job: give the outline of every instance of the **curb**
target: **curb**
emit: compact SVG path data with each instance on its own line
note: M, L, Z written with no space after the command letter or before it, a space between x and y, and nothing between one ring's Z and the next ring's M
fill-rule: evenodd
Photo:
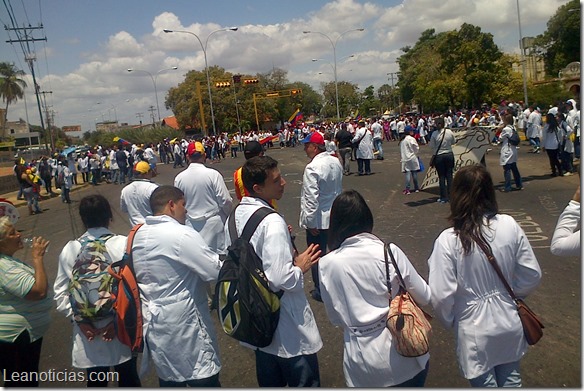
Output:
M17 199L18 191L14 191L16 192L7 193L0 196L13 204L17 208L21 207L25 207L27 204L26 200L22 199ZM74 186L70 191L72 193L82 189L89 186L89 183L82 183ZM41 195L42 199L40 201L44 201L60 197L60 193L55 196L51 197L47 195Z

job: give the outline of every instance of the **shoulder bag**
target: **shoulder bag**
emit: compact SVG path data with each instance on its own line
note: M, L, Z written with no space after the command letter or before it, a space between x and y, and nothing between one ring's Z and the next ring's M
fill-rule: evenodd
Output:
M386 326L392 335L397 352L404 357L416 357L426 354L429 350L429 339L432 328L430 322L431 316L424 312L415 302L406 289L405 284L389 245L385 244L385 251L386 281L390 297L390 306ZM389 253L399 281L399 291L395 298L391 299L391 287L389 273L388 253Z
M488 260L491 264L515 303L522 325L525 337L529 345L534 345L540 340L543 335L543 330L544 326L537 316L527 305L523 300L516 297L512 289L505 278L500 268L497 263L491 250L485 243L477 243L479 246L486 255Z
M435 167L435 163L436 157L444 140L445 134L445 129L443 129L443 132L442 137L435 154L433 154L429 162L429 167L433 168Z

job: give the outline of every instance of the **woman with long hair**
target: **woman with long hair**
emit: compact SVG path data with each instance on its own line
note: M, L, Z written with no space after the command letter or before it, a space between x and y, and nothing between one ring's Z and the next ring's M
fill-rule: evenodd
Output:
M555 115L549 112L546 116L546 122L543 133L543 142L542 140L543 147L547 153L552 173L552 177L563 175L562 165L559 159L560 153L560 148L561 144L560 139L559 125Z
M387 287L386 276L385 251L384 242L372 234L373 224L373 216L363 197L357 191L347 190L336 197L331 209L328 244L330 252L319 260L321 294L330 322L344 329L344 354L343 365L346 384L350 387L423 386L427 375L429 359L429 353L416 357L406 357L399 355L394 345L391 334L385 326L389 310L389 301L399 292L399 284L395 269L389 260L391 297ZM401 249L392 243L389 248L393 255L405 282L407 290L419 305L429 304L430 291L426 282L417 272Z
M521 386L519 362L527 350L527 343L514 301L481 248L490 249L500 269L516 295L523 298L531 293L540 284L541 270L527 238L520 226L511 216L499 213L492 178L486 168L481 165L465 166L459 170L453 180L449 220L452 226L442 232L436 240L429 261L429 283L432 293L432 305L436 315L448 329L454 329L456 337L458 362L463 375L474 386Z

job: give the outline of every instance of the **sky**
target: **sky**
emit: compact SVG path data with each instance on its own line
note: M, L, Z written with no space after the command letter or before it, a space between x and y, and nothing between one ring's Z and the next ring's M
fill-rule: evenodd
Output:
M333 81L333 43L336 49L337 79L357 84L362 91L369 85L391 84L389 73L398 71L396 60L405 46L414 46L423 31L433 27L437 33L459 29L464 22L480 27L482 32L491 33L500 49L507 53L519 53L518 3L522 37L535 36L544 33L548 21L567 0L547 0L536 2L525 0L306 0L287 1L273 0L166 0L4 0L0 7L0 21L6 28L42 25L42 29L28 30L31 38L42 39L29 43L36 56L35 72L41 91L52 91L45 95L57 126L81 125L83 131L94 130L96 122L112 120L133 124L151 122L149 107L156 106L157 91L161 117L172 115L164 106L166 91L182 82L188 70L205 70L204 54L195 36L183 33L164 33L163 29L190 31L199 37L206 49L209 66L217 65L229 72L253 75L279 68L288 71L288 80L305 82L320 91L320 83ZM21 118L39 126L40 120L30 72L19 43L6 43L17 38L14 32L5 28L0 46L0 61L12 62L27 73L26 98L8 107L8 121L15 121ZM238 31L216 31L238 26ZM312 34L303 34L303 31L321 32Z

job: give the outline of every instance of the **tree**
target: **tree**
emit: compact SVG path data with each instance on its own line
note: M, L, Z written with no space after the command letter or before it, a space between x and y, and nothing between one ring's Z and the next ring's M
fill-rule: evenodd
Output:
M553 77L557 77L559 71L566 67L570 62L580 61L580 24L581 20L580 11L580 5L578 0L570 0L569 2L559 7L556 12L550 19L547 24L547 30L542 34L537 36L534 43L536 52L541 52L543 56L547 75Z
M2 62L0 65L0 95L5 103L5 117L3 123L4 124L2 132L3 139L6 135L6 125L8 109L9 105L24 97L24 89L27 85L25 81L21 78L25 75L25 72L16 68L14 63Z

